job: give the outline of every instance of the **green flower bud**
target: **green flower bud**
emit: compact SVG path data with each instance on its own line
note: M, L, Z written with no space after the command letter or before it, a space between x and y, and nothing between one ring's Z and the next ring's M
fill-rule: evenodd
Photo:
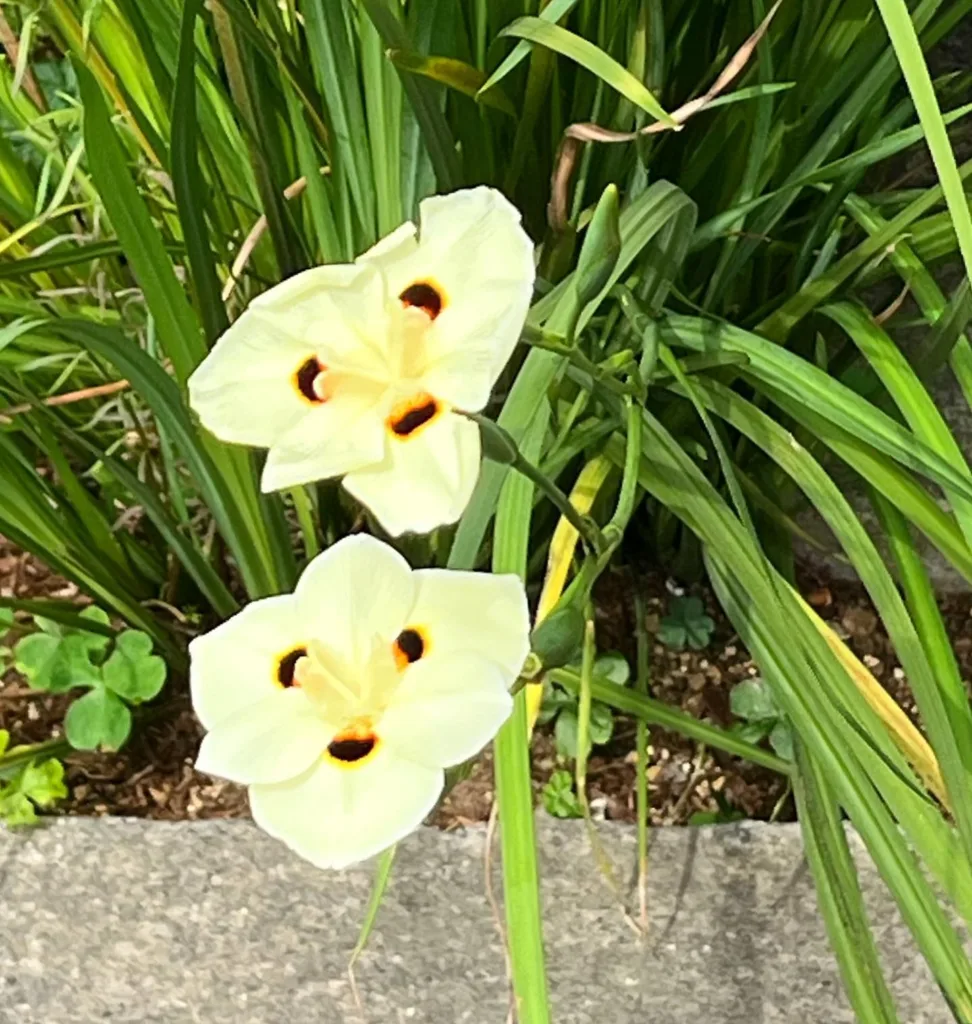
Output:
M612 183L604 191L596 207L591 221L587 228L575 272L576 290L581 309L596 298L607 284L616 265L621 251L621 242L619 226L619 194L616 186Z
M535 628L531 636L531 650L540 660L545 670L560 667L575 659L579 651L585 625L584 617L576 607L568 605L547 617Z
M517 462L519 455L517 446L512 436L503 428L488 418L476 415L469 415L480 427L483 455L492 461L507 465L513 465Z

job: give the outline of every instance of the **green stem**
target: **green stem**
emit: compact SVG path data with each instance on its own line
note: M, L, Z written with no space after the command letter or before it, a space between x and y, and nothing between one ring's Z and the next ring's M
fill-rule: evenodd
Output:
M641 407L629 396L624 399L627 429L626 434L626 452L620 491L615 512L603 532L609 544L609 550L602 557L609 556L620 543L634 510L638 494L640 462L642 449L642 428L643 420Z
M575 777L578 798L586 811L587 805L586 780L592 700L591 685L596 650L592 607L588 603L585 613L585 623L578 702L577 721L577 743L575 765Z
M600 554L607 549L608 543L596 524L591 518L580 513L571 503L563 491L534 465L520 455L512 464L512 468L528 478L555 506L561 514L577 531L591 550Z
M300 486L294 488L290 491L302 536L306 557L309 562L321 551L314 516L314 511L312 501L307 487Z
M610 370L595 363L578 348L570 343L570 337L565 338L558 335L552 335L538 329L530 327L525 329L520 340L533 347L552 352L566 359L576 368L587 374L593 379L616 395L638 395L638 389L636 385L624 383L616 378Z
M608 545L600 530L590 517L582 515L573 505L552 479L522 455L513 437L497 423L477 413L467 412L463 414L479 426L482 438L484 456L494 461L510 466L533 483L574 527L590 549L597 553L604 551Z
M638 869L639 919L643 929L647 924L648 823L649 809L647 778L648 760L648 726L645 719L638 717L636 724L636 740L637 770L635 791L637 823L637 857ZM649 692L650 658L650 643L645 622L646 610L642 594L638 591L635 595L637 657L634 690L646 698Z
M0 778L8 778L34 760L47 760L70 753L73 749L66 738L56 738L16 748L0 757Z

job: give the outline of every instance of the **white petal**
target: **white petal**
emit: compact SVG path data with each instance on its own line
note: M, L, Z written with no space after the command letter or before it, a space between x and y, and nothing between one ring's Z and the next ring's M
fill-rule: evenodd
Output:
M353 373L382 387L388 382L388 331L383 280L375 268L339 265L319 267L303 272L262 294L223 336L189 380L190 401L206 428L225 441L270 447L296 428L300 434L309 430L304 421L323 410L303 396L294 381L298 370L311 358L317 358L332 374Z
M265 492L330 478L381 461L387 444L385 420L388 408L384 390L367 380L337 373L332 393L328 399L315 407L273 444L265 464L261 484Z
M519 212L497 190L481 187L428 198L421 203L420 245L414 256L396 263L388 290L396 294L418 280L433 284L441 292L442 308L427 333L425 361L428 367L422 383L430 393L466 411L478 411L486 404L492 385L507 362L519 338L531 301L535 276L533 244L522 227Z
M418 588L415 605L409 614L406 627L418 629L427 640L428 650L422 658L434 658L456 652L471 652L491 660L502 668L507 686L516 680L530 649L530 617L524 585L518 576L435 569L417 570L413 575Z
M251 303L251 310L258 311L266 321L311 346L329 367L383 377L386 358L385 285L380 273L372 266L350 264L319 266L300 273L263 293Z
M283 782L300 774L323 755L335 732L320 716L318 709L298 687L280 690L256 704L242 709L220 723L204 737L196 762L197 770L243 784Z
M310 640L297 615L297 603L294 595L281 595L255 601L212 631L192 641L189 646L191 695L194 710L203 727L210 730L239 711L279 692L278 665L281 658L294 650L305 646Z
M350 664L362 669L370 663L376 637L390 644L400 632L416 595L412 572L406 560L390 546L368 535L353 535L343 539L313 560L303 572L295 591L301 620L316 639L345 658Z
M460 763L478 753L495 734L512 710L512 700L507 690L507 682L498 664L476 654L452 653L417 661L407 668L388 708L376 728L382 740L399 755L435 767L447 767Z
M297 424L312 409L294 385L294 376L302 365L316 354L310 343L290 334L258 310L249 310L222 337L189 379L190 402L206 429L224 441L267 447Z
M444 772L398 758L387 748L381 748L361 765L337 766L324 758L297 779L279 785L254 785L249 790L253 818L261 828L319 867L341 868L375 855L413 831L433 808L444 785Z
M416 226L410 221L406 221L356 259L357 264L374 266L383 274L388 282L396 281L402 274L395 269L401 264L406 263L416 252L418 247Z
M407 438L390 437L383 462L348 473L344 479L344 487L375 514L385 531L394 536L407 532L426 533L442 525L457 522L467 505L478 477L480 462L480 439L478 426L470 420L450 412L445 412Z

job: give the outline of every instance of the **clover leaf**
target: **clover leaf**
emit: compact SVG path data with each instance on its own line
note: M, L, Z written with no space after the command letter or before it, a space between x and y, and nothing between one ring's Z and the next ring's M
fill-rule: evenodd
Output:
M56 635L43 631L23 637L14 648L15 666L28 680L34 688L57 693L64 692L74 687L96 685L100 680L99 670L90 660L91 647L89 636L76 633Z
M79 627L64 625L41 615L37 615L33 617L37 626L46 634L57 637L79 636L83 638L87 649L93 652L104 651L112 640L109 636L99 632L91 632ZM78 615L78 619L92 622L102 626L110 626L110 618L102 609L96 606L89 606L81 611Z
M131 703L138 704L156 696L164 684L166 673L166 665L162 658L152 654L152 639L141 631L128 630L118 635L112 652L102 667L103 680L106 687Z
M683 650L687 647L693 650L701 650L708 644L715 627L715 621L705 613L704 603L697 597L677 597L671 602L669 614L662 618L658 635L661 642L674 650Z
M582 816L582 810L579 799L574 792L574 780L569 772L561 770L553 773L550 779L544 787L542 793L543 804L548 813L555 817L562 818L578 818Z
M756 677L742 681L734 686L730 694L730 707L733 714L750 722L774 722L781 716L781 711L768 684L762 678Z
M6 783L0 783L0 819L10 828L35 824L37 817L35 808L48 808L57 800L67 796L67 789L64 783L64 767L56 758L38 764L31 762L25 765ZM0 729L0 755L4 752L9 741L9 733Z
M769 735L769 743L777 755L785 760L794 761L793 732L788 720L784 717L777 721Z
M131 727L129 704L136 705L155 697L163 686L167 670L163 659L152 653L153 642L147 634L134 630L127 630L113 637L88 632L82 628L66 627L40 615L34 618L40 630L21 639L15 648L15 665L35 688L60 693L79 687L91 690L71 705L65 717L65 731L68 741L77 749L118 749L127 740ZM79 617L104 625L109 623L107 614L94 606L81 612ZM111 651L104 659L110 643Z
M565 757L576 758L578 749L578 720L576 706L563 709L557 717L554 731L556 745L559 753ZM592 702L588 734L587 754L594 745L602 745L608 742L613 734L614 720L610 707L599 702Z
M131 729L131 713L123 701L102 684L72 703L65 717L65 733L72 746L81 750L92 750L99 747L115 750L119 749L127 739Z
M793 736L791 727L783 711L777 702L771 688L763 679L757 677L739 682L730 693L730 707L734 715L744 720L733 728L734 734L751 743L758 743L767 738L777 755L787 760L793 760Z
M10 828L29 826L36 823L37 819L36 812L28 797L21 792L4 787L0 792L0 819Z
M553 720L563 709L576 707L577 701L576 695L568 693L560 687L552 684L549 680L544 680L542 691L542 701L537 720L542 724L546 724Z
M38 764L31 762L22 769L20 780L21 789L37 807L48 808L57 800L65 798L68 794L67 788L64 783L64 766L59 760L52 758Z
M629 664L625 657L617 652L608 652L597 657L595 661L594 671L596 675L603 677L620 686L628 685L631 672Z

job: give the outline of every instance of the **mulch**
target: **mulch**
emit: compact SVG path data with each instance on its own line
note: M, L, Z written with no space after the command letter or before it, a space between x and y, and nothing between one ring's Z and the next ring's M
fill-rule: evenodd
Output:
M124 815L173 820L248 816L245 789L195 772L193 763L202 733L183 695L169 696L158 718L135 729L129 742L121 752L69 756L65 760L69 796L53 813L81 815ZM686 824L697 814L788 820L793 817L792 800L784 780L773 772L661 729L651 728L648 779L653 824ZM652 696L725 728L734 724L728 699L733 685L759 672L709 592L693 587L717 625L706 650L676 652L657 642L653 645ZM800 581L803 595L849 644L909 715L915 716L914 703L890 643L861 587L808 577ZM617 570L603 579L596 594L598 641L603 650L619 650L634 664L633 594L638 587L645 597L648 631L654 635L670 601L680 590L659 574ZM595 816L633 822L636 767L634 751L635 723L619 716L611 743L592 752L588 771L590 803ZM31 743L59 735L69 696L32 691L12 668L0 678L0 728L10 731L12 743ZM86 603L75 587L0 537L0 596L54 597ZM487 749L466 779L454 786L432 818L440 827L451 828L488 819L493 799L492 760ZM964 678L972 678L972 598L951 597L943 607ZM533 778L537 794L554 771L570 767L559 757L549 731L540 728L533 741Z

